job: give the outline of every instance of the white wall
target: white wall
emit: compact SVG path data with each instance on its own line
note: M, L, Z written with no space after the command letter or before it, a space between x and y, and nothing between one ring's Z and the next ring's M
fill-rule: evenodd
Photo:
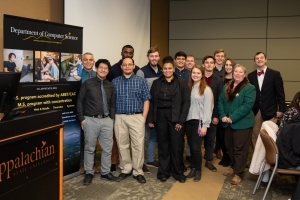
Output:
M83 52L90 52L94 54L96 60L102 58L108 59L112 65L121 59L121 50L124 45L129 44L133 46L135 51L134 56L135 63L140 67L144 66L147 62L146 54L148 49L150 48L150 0L65 0L64 13L65 24L79 26L83 27Z

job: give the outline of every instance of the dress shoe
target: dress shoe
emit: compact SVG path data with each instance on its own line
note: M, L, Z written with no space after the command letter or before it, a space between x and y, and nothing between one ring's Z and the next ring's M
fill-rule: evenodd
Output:
M86 186L91 184L93 177L93 175L91 174L86 174L84 180L83 181L83 185L87 185Z
M94 174L99 174L100 173L100 169L96 166L95 165L93 166Z
M142 169L145 174L150 174L150 170L148 168L146 164L143 164Z
M80 165L80 170L79 168L80 174L85 174L84 166L82 165Z
M178 180L180 183L185 183L186 182L186 178L185 177Z
M191 169L191 170L187 176L185 177L188 178L193 178L194 177L196 172L195 168Z
M109 174L101 175L101 179L104 180L106 180L114 182L118 182L122 179L120 177L116 177L111 173L107 173Z
M120 174L119 174L118 178L120 178L122 180L126 179L128 176L131 176L131 173L128 174L122 173Z
M196 171L195 174L194 178L194 182L197 182L201 180L201 171Z
M153 167L158 168L159 167L159 163L155 160L152 162L147 162L147 165Z
M140 183L146 183L146 180L143 175L136 175L138 176L133 176L134 180L135 179Z
M210 170L214 172L217 172L217 168L213 165L211 161L206 161L205 166L206 167Z
M222 174L225 176L232 176L234 174L234 170L230 167L227 171Z
M242 181L241 177L239 177L239 176L235 174L232 180L231 181L232 186L233 185L237 185L241 183Z
M111 172L115 172L116 170L116 164L111 164L111 169L110 170Z
M158 178L158 180L160 180L162 182L166 182L167 180L167 178L165 177L161 177L163 178Z

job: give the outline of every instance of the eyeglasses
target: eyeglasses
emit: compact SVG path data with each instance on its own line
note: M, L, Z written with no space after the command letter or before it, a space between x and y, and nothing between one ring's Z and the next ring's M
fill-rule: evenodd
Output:
M134 65L132 64L122 64L122 67L132 67Z
M108 69L108 67L99 67L96 69L99 69L107 71Z

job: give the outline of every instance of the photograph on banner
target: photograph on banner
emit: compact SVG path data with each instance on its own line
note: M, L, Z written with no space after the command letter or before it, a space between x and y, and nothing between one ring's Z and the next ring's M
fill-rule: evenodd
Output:
M35 52L35 78L34 76L35 82L59 82L59 66L60 54L61 53L57 52L36 51Z
M82 56L81 54L67 53L61 53L61 69L61 81L79 81L81 80L82 66Z
M20 72L21 74L20 82L33 82L33 51L24 50L12 49L4 49L3 52L4 63L3 70L5 72Z

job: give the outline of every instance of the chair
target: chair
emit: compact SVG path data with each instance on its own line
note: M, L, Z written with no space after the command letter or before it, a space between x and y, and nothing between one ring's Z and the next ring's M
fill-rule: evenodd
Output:
M267 162L271 167L270 169L272 172L270 179L263 197L263 200L265 199L272 181L275 174L275 173L293 175L300 175L300 171L292 169L286 169L278 168L278 164L279 154L277 146L274 140L270 137L268 133L265 129L260 129L260 134L261 138L266 150L266 156L262 166L260 172L257 182L254 189L253 194L255 194L255 193L259 187L262 180L262 178L265 172L264 173L264 168Z

